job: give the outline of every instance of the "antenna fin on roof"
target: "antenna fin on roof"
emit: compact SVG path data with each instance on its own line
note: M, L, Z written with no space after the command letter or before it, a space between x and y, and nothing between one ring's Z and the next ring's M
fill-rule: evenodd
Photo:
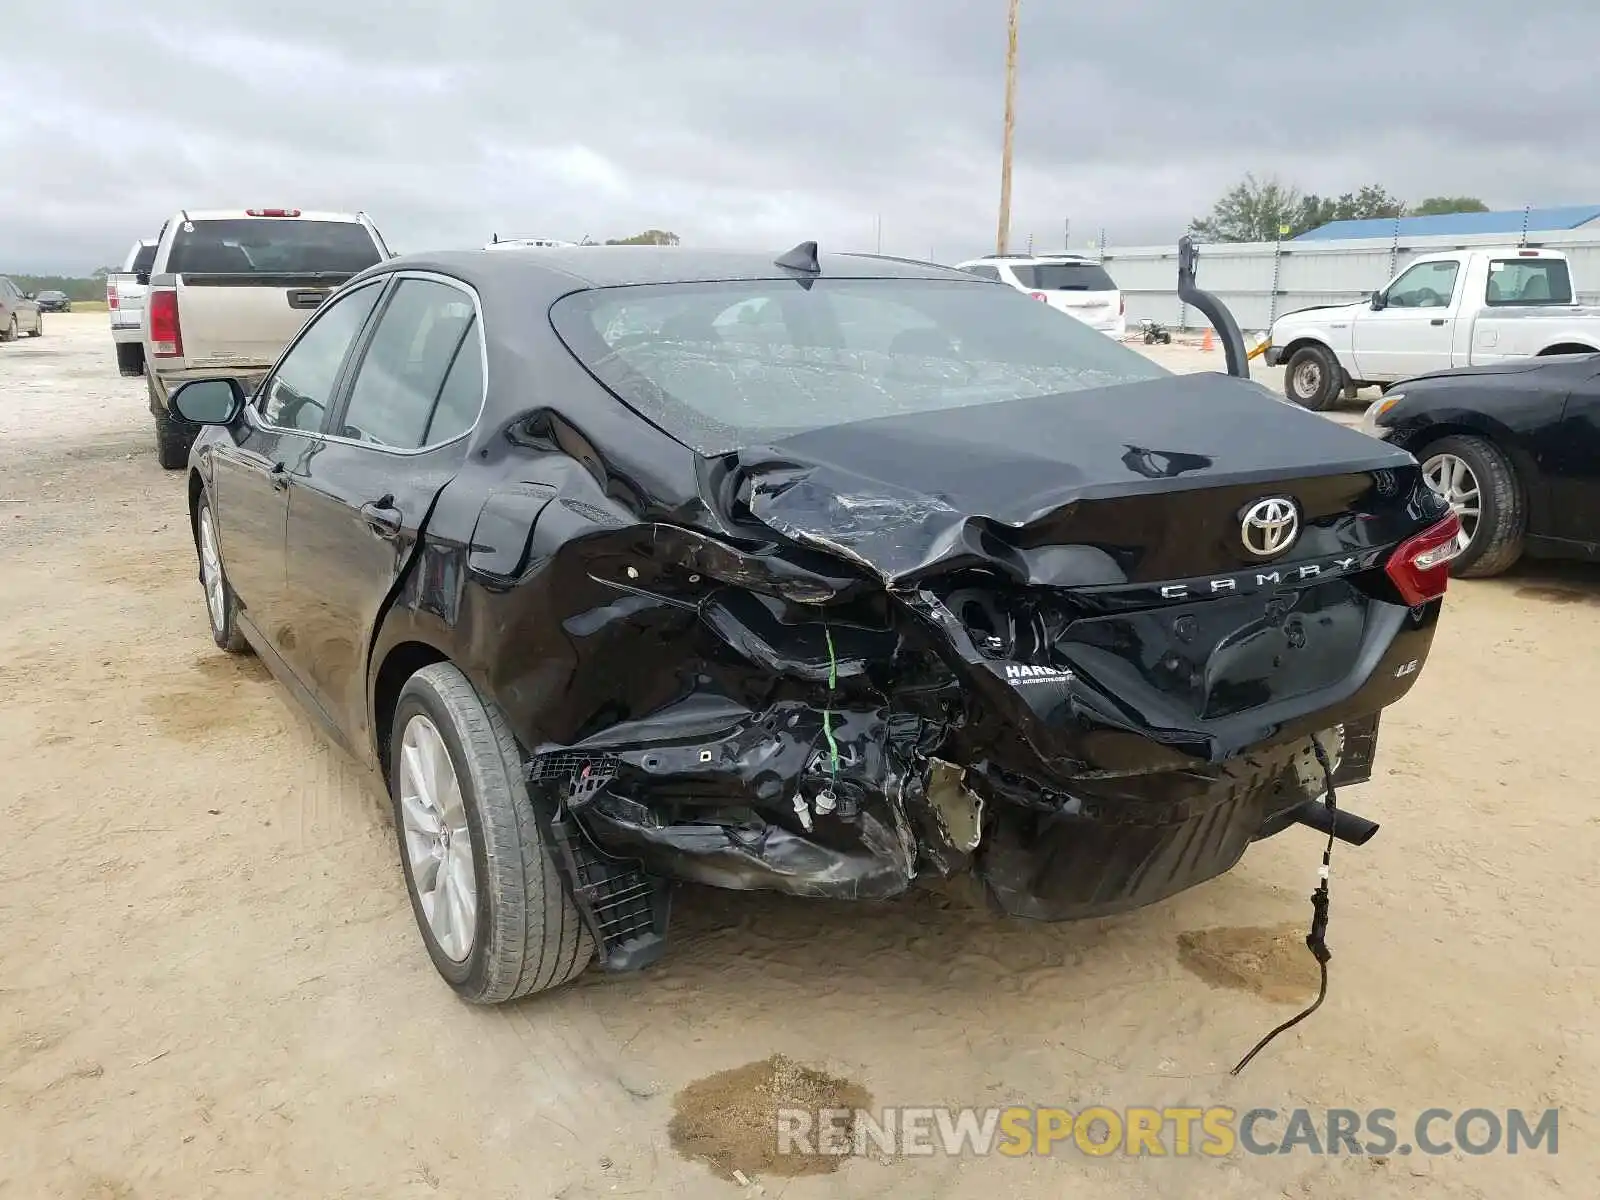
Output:
M803 241L774 260L774 264L782 268L814 274L820 273L820 265L818 259L818 243L814 241Z

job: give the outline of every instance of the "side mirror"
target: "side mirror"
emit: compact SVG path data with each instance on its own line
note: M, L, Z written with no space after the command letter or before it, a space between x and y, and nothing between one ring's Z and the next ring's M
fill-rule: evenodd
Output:
M31 292L23 292L23 299L31 301L36 299L35 293Z
M169 394L170 409L184 420L198 425L228 425L238 416L245 399L243 389L238 381L233 379L200 379L182 383Z
M1375 291L1371 297L1370 306L1373 311L1379 311L1385 308L1387 303L1386 297L1384 293L1380 291Z

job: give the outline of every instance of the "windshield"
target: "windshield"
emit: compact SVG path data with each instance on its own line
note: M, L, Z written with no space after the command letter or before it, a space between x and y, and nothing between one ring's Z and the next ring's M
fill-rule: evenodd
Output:
M381 261L379 249L365 226L355 221L321 221L290 218L244 218L197 221L180 226L169 257L168 271L181 274L293 274L332 273L353 274Z
M1116 290L1116 284L1102 267L1093 263L1037 263L1033 264L1014 264L1012 268L1021 284L1032 289L1046 291L1088 291L1095 292Z
M794 434L859 421L1103 388L1166 376L1171 373L1091 328L1016 291L980 283L937 279L822 279L678 284L604 288L570 294L555 303L550 314L558 336L599 381L645 417L700 454L717 455Z

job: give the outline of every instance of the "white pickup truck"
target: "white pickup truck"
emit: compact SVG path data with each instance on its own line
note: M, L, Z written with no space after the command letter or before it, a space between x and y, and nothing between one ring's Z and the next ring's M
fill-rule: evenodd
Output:
M155 421L158 460L165 469L183 468L198 429L170 413L167 401L170 391L183 380L226 373L248 380L263 376L330 292L366 268L392 256L378 231L363 213L303 212L297 209L263 208L246 210L180 211L162 227L151 269L142 331L149 405Z
M1431 254L1417 258L1367 301L1299 310L1276 319L1269 334L1266 363L1286 366L1284 389L1287 398L1310 409L1325 410L1346 390L1375 384L1385 386L1420 374L1523 357L1600 352L1600 308L1576 304L1568 261L1562 253L1545 249L1512 247Z
M147 239L134 242L127 254L119 271L106 275L106 299L119 373L128 377L138 377L144 373L144 357L142 325L143 310L150 269L153 263L157 242Z

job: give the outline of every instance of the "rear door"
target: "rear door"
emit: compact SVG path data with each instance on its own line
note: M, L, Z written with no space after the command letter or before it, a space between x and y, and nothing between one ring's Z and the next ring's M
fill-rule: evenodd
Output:
M293 640L283 619L286 584L284 557L290 474L302 466L324 428L344 365L383 292L383 281L373 281L341 297L318 315L283 357L230 432L232 440L214 444L211 487L223 564L244 613L284 658Z
M1457 259L1441 259L1414 263L1383 292L1383 307L1358 309L1353 322L1353 351L1358 377L1370 381L1392 381L1453 366L1454 325L1460 312L1466 273Z
M436 495L466 460L467 436L478 420L485 393L484 351L476 296L463 284L441 276L413 273L399 278L367 338L326 438L291 473L288 514L289 622L293 631L290 664L344 730L351 746L367 746L365 655L380 611L416 551L420 531Z
M358 221L240 215L236 218L186 221L177 228L166 271L180 277L179 312L187 366L258 366L271 363L332 290L362 270L382 260L380 249L366 225Z
M1030 264L1014 263L1011 268L1021 283L1031 291L1042 294L1048 304L1101 331L1116 332L1121 316L1121 294L1111 276L1100 264L1087 261L1047 261Z

